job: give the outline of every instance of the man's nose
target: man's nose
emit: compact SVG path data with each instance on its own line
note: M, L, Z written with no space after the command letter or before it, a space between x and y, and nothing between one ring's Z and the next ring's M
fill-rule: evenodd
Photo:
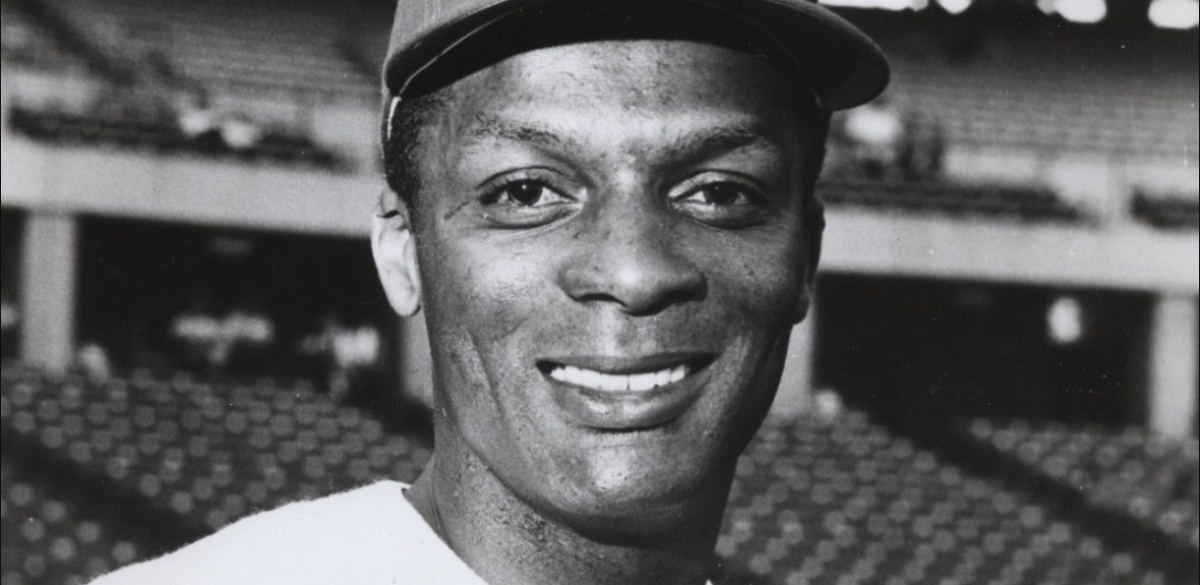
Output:
M654 210L643 207L618 211L608 209L598 210L582 224L573 244L579 248L559 273L559 285L575 302L613 304L629 315L641 316L656 314L674 305L703 299L707 293L707 280L702 270L686 256L668 223Z

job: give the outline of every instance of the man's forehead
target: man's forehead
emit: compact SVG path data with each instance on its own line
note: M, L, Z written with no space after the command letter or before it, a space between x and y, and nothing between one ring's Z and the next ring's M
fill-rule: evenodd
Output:
M439 91L439 101L452 113L454 126L472 125L496 135L513 136L512 124L496 124L495 113L507 110L526 113L535 107L540 125L566 128L601 115L646 127L658 126L660 132L717 125L713 118L723 118L718 125L750 127L764 124L762 119L787 110L789 115L814 110L803 106L811 103L811 89L804 86L802 80L788 75L762 60L735 50L694 41L664 40L591 41L540 49L514 56L477 72ZM394 116L399 102L394 98L389 116ZM746 118L735 124L725 120L731 116ZM534 124L524 124L533 138ZM482 116L491 116L488 120L474 120Z
M452 87L453 99L466 103L468 109L489 110L521 107L534 102L539 108L566 111L601 109L612 115L610 110L619 109L631 116L702 116L708 111L717 114L738 110L750 112L764 109L793 107L798 95L804 95L797 80L749 55L723 47L691 41L640 40L581 43L541 49L516 56L461 81Z
M439 126L455 140L485 148L499 141L522 143L541 148L584 150L580 144L610 149L613 155L630 146L653 145L686 156L751 147L785 150L804 126L778 72L728 49L697 44L662 41L639 41L553 48L524 55L456 84ZM631 57L621 70L608 68L614 54Z
M650 39L646 40L609 40L574 43L528 51L481 70L457 84L460 95L465 88L471 97L527 99L531 96L516 94L514 90L529 88L542 92L533 97L543 102L552 101L585 104L601 100L610 104L614 96L621 96L621 104L631 107L670 106L683 99L702 97L711 100L743 101L750 100L779 100L782 94L801 90L801 79L745 52L699 41ZM602 96L596 89L606 90Z

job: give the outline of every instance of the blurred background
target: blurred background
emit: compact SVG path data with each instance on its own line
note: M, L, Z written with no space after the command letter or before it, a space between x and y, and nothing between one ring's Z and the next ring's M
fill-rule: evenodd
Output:
M884 99L837 120L823 195L830 206L827 250L814 315L796 331L776 411L742 462L719 551L728 584L1191 585L1198 583L1198 262L1198 0L838 0L828 2L879 40L895 62L896 82ZM155 557L254 512L387 478L412 481L430 455L428 349L420 321L397 322L376 284L367 238L370 211L383 185L377 143L380 98L376 80L393 8L387 0L3 0L2 207L3 379L0 397L0 585L77 584L126 564Z

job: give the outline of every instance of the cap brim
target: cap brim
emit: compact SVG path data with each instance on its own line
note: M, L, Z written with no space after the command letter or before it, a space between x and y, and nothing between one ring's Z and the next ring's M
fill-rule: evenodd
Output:
M890 80L890 64L876 44L854 26L827 9L807 0L660 0L673 8L678 7L682 17L687 6L703 6L735 13L764 31L804 68L822 107L828 111L848 109L871 101L885 90ZM406 97L414 79L436 68L442 58L497 22L515 20L563 5L563 0L402 0L399 4L384 74L384 89L388 97ZM645 5L649 0L640 0L638 4Z

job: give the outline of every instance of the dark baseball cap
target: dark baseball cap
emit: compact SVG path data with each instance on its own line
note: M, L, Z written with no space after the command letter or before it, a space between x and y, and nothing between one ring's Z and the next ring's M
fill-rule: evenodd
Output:
M683 38L733 46L767 58L785 59L807 78L820 108L828 112L852 108L873 100L885 90L890 78L890 64L876 44L855 26L811 0L399 0L383 75L385 97L391 101L434 91L476 70L522 52L573 42L617 38Z

